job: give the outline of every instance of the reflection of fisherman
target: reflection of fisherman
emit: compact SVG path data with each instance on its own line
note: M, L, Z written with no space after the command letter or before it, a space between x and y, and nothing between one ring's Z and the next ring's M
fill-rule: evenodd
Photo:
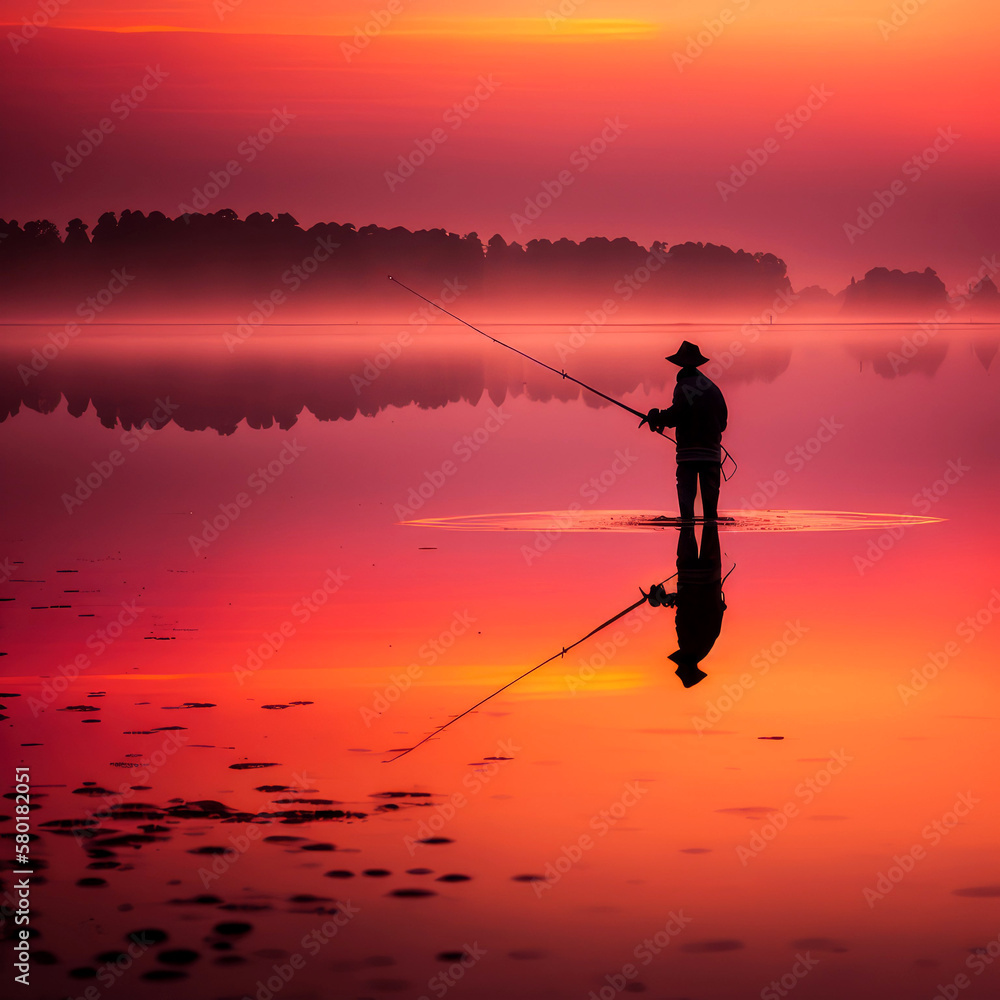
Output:
M680 526L677 555L677 592L666 594L665 581L651 586L649 593L642 592L642 597L579 639L506 683L442 725L412 746L397 752L391 761L407 755L521 680L555 660L563 658L571 650L648 602L651 607L674 607L678 649L668 657L677 664L676 674L687 689L708 676L698 666L712 649L721 632L723 617L726 607L722 591L723 582L718 524L713 522L704 524L700 552L697 543L694 524Z
M723 617L726 607L722 592L721 553L717 523L705 524L699 553L694 527L688 524L680 529L677 554L677 592L667 595L662 585L652 587L648 603L675 607L678 650L668 657L677 664L676 673L686 688L695 685L708 675L697 666L710 652L721 631Z
M646 417L651 430L659 433L666 427L676 427L677 457L677 484L680 518L689 520L694 518L694 505L699 479L701 487L702 509L705 520L717 518L722 458L721 439L728 420L727 406L721 391L708 377L697 370L708 361L695 344L684 341L677 353L665 359L680 367L671 405L667 410L651 409Z

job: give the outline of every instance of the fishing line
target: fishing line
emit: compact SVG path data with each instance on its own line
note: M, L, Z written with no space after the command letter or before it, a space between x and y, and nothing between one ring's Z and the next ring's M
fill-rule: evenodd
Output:
M557 369L534 357L488 334L454 314L438 303L428 298L389 274L388 279L475 332L533 362L597 395L611 403L639 417L641 421L640 427L647 423L649 416L581 381L561 370ZM720 466L724 480L728 481L737 473L738 465L726 448L720 445L726 456ZM724 465L727 460L732 462L734 467L732 474L726 475ZM676 440L668 435L662 429L656 432L676 445Z
M508 349L560 376L573 382L611 403L628 411L641 419L640 427L647 422L648 416L622 402L571 376L520 350L493 337L459 317L442 306L389 275L388 279L467 327L495 343ZM674 439L660 430L662 436L675 443Z

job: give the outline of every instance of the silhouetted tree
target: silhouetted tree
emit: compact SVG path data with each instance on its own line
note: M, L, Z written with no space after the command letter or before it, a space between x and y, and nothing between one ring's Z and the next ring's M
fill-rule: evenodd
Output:
M699 242L669 245L660 239L647 248L628 238L596 236L582 240L536 238L522 245L494 234L485 246L476 231L461 235L439 228L414 230L322 221L305 230L291 213L253 212L244 219L227 206L211 213L196 212L172 218L159 211L126 210L101 214L91 233L79 217L68 223L64 244L56 226L46 219L20 224L0 220L0 291L9 307L23 315L72 313L119 268L133 276L128 292L108 308L127 312L130 318L227 319L240 324L266 300L273 320L411 316L419 303L406 303L385 279L391 273L432 297L461 295L465 312L572 320L593 314L611 301L610 322L639 314L667 319L730 318L744 321L792 298L785 262L773 254ZM909 313L920 319L946 303L943 285L932 270L907 273L877 267L842 292L845 312L851 316ZM797 313L826 315L839 306L840 299L816 287L799 292ZM974 294L977 310L991 310L997 290L987 278Z

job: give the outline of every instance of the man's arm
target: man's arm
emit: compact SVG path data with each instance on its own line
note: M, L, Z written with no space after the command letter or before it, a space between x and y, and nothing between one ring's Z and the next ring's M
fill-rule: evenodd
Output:
M681 392L680 384L675 386L672 399L672 404L668 409L660 411L660 420L665 427L676 427L682 416L681 410L681 406L686 402Z

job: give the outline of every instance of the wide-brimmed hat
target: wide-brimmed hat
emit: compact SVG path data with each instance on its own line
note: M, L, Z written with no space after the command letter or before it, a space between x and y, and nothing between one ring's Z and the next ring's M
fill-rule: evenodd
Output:
M678 351L665 359L681 367L698 367L708 362L710 360L703 355L697 345L685 340L682 343Z

